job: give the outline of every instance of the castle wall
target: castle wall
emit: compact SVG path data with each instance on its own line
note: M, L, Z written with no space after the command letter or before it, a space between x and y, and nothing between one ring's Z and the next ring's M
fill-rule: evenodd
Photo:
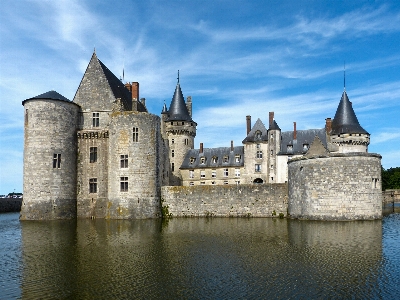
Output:
M381 169L381 156L377 154L359 153L335 154L332 153L323 157L317 157L292 159L288 162L289 186L289 195L288 212L291 217L297 218L331 220L379 219L382 215Z
M186 186L166 186L161 189L162 204L165 213L168 208L168 213L175 217L205 217L209 216L222 217L267 217L278 216L282 212L286 217L288 196L287 191L287 184L268 184L244 185L240 185Z
M160 216L160 193L162 170L162 148L160 126L160 117L151 114L135 112L120 112L111 114L111 121L109 131L109 154L108 163L109 167L108 184L108 200L105 218L118 219L127 219L154 218ZM121 165L121 155L128 155L128 163L127 167ZM133 128L138 128L138 137L137 142L133 136Z
M78 122L79 105L66 101L43 99L32 99L24 102L25 115L24 138L24 196L21 211L21 220L55 219L72 218L76 217L76 178L77 146L76 133Z

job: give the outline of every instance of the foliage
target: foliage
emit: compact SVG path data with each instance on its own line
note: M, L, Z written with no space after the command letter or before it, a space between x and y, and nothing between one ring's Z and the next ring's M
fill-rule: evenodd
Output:
M386 170L382 167L382 190L393 189L400 189L400 167L395 167L397 168L390 168Z

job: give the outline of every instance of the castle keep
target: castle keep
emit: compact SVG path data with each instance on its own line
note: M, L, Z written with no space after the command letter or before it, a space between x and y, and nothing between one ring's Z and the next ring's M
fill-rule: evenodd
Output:
M275 119L273 111L269 113L267 126L259 119L252 125L250 116L246 117L246 135L240 146L206 148L200 143L200 149L194 149L197 123L192 119L192 100L190 96L185 100L178 80L169 108L164 104L160 117L148 112L145 99L139 97L139 82L123 83L93 54L73 100L69 100L56 92L51 91L23 101L25 120L24 149L24 196L21 212L21 220L80 218L102 218L121 219L156 218L166 211L174 216L251 216L268 217L280 214L297 218L332 220L372 219L381 218L381 155L368 153L369 135L360 125L345 90L342 95L335 117L326 119L325 128L298 131L294 122L293 130L282 132Z

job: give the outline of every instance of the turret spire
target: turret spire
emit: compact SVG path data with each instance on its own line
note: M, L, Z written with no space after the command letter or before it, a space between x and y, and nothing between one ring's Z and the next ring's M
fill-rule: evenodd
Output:
M345 60L344 63L344 91L346 88L345 75Z

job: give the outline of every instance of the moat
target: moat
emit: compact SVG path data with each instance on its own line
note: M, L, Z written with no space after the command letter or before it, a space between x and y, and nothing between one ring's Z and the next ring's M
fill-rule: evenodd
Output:
M0 247L0 299L226 299L320 299L335 298L358 299L394 299L400 295L400 213L386 215L382 220L371 221L329 222L260 218L175 218L168 221L154 220L92 220L19 222L19 213L0 214L0 230L2 237Z

